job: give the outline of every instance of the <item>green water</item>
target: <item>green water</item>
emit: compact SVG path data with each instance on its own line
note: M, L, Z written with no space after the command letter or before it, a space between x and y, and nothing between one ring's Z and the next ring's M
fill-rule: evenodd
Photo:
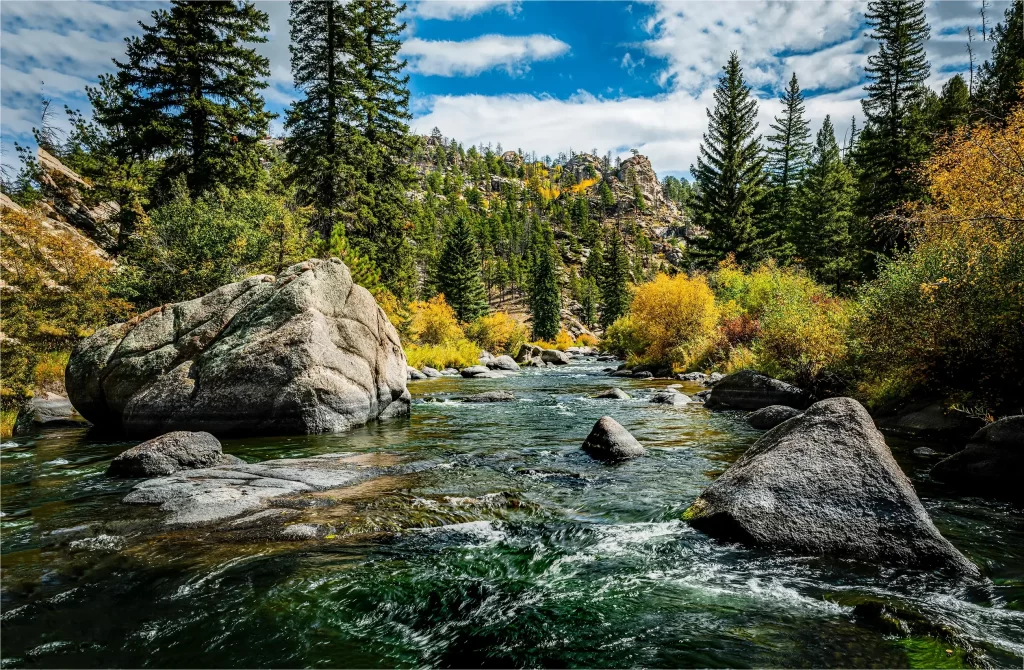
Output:
M119 504L131 484L104 476L109 459L133 443L92 440L84 431L67 430L6 442L0 454L2 469L2 659L4 667L390 667L394 666L925 667L977 664L1020 668L1024 651L1024 513L997 501L947 496L926 479L930 462L911 455L916 444L891 444L941 532L985 571L985 581L960 581L924 573L746 549L713 541L680 522L681 513L706 484L758 438L737 413L647 404L644 394L666 382L614 380L636 398L626 402L588 399L611 384L597 363L578 363L561 369L528 371L500 380L439 379L409 383L416 401L410 419L371 426L344 435L228 440L224 450L250 461L336 452L386 453L435 465L349 507L357 522L339 525L337 537L311 544L229 543L209 532L162 533L155 510ZM593 422L610 413L650 448L650 456L612 467L594 462L578 450ZM511 403L480 405L422 400L500 388L512 390L519 399ZM854 611L854 604L881 601L915 626L902 633Z

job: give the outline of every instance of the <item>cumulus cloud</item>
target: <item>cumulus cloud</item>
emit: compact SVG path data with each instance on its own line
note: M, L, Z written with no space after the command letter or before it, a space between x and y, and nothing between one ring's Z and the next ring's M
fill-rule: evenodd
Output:
M418 2L411 3L407 10L412 16L426 19L449 20L466 19L478 14L500 8L511 14L517 11L518 3L511 0L422 0Z
M401 55L409 60L410 70L421 74L444 76L476 75L495 68L503 68L511 74L520 74L529 69L529 63L558 57L569 51L569 45L549 35L536 34L526 36L486 35L463 41L409 39L403 44Z

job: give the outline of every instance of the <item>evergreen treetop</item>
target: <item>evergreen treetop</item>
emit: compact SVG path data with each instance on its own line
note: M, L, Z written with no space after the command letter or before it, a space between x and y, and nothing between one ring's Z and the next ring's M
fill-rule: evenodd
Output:
M436 283L437 289L442 293L461 321L469 322L487 312L487 302L485 290L480 277L480 258L477 244L474 238L468 221L460 216L447 236L437 269L438 275Z
M768 156L767 167L772 176L772 184L774 188L774 216L776 229L787 234L796 217L796 192L807 164L811 148L809 123L805 117L805 104L795 71L786 89L779 99L783 106L782 116L776 116L770 127L775 132L766 138L768 145Z

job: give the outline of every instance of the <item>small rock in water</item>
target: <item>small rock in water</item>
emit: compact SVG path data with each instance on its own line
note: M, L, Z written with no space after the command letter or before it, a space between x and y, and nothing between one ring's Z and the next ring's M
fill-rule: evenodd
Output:
M678 406L689 404L691 400L688 396L679 392L674 389L668 389L658 393L651 397L650 403Z
M461 370L460 373L464 378L471 378L491 371L486 366L480 365L467 367Z
M691 372L689 373L681 373L675 376L677 380L682 381L703 383L708 380L708 375L701 372Z
M939 454L937 451L928 447L918 447L913 450L913 454L919 457L926 458L935 456Z
M427 375L413 367L407 365L407 376L409 380L419 380L426 379Z
M618 377L632 377L633 373L631 369L618 369L620 370L615 370L609 373L609 376Z
M449 367L442 370L441 373L442 376L459 376L459 370Z
M597 421L583 444L582 449L592 457L599 460L614 461L621 461L646 455L646 450L625 428L610 416L604 416Z
M621 389L616 387L607 390L594 396L595 398L602 399L613 399L626 400L632 397Z
M108 474L120 477L148 477L165 476L181 470L211 467L222 463L223 455L220 442L209 432L174 431L142 443L118 455L111 463L108 469Z
M485 364L489 369L511 371L517 371L521 368L512 357L507 355L502 355L488 360Z
M706 390L700 391L694 394L692 397L694 401L705 402L712 392L710 388Z
M649 371L641 371L637 372L630 373L632 378L643 379L649 379L654 377L653 373Z
M765 430L771 429L789 419L802 414L802 411L783 405L771 405L755 411L748 415L747 420L748 424L753 428Z
M442 373L436 369L428 366L423 366L421 371L426 377L430 378L434 378L442 376Z
M505 402L514 401L515 397L511 392L503 390L497 390L480 393L463 398L463 402L476 403Z
M543 349L540 355L543 362L556 365L564 365L570 363L570 356L561 351L553 349Z

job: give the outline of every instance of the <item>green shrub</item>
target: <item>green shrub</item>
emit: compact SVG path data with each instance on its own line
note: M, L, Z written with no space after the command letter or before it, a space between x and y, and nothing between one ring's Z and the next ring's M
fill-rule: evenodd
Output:
M462 368L478 364L480 351L479 346L469 340L464 339L442 344L419 345L413 344L406 345L405 349L408 365L417 368L429 366L439 370L447 367Z

